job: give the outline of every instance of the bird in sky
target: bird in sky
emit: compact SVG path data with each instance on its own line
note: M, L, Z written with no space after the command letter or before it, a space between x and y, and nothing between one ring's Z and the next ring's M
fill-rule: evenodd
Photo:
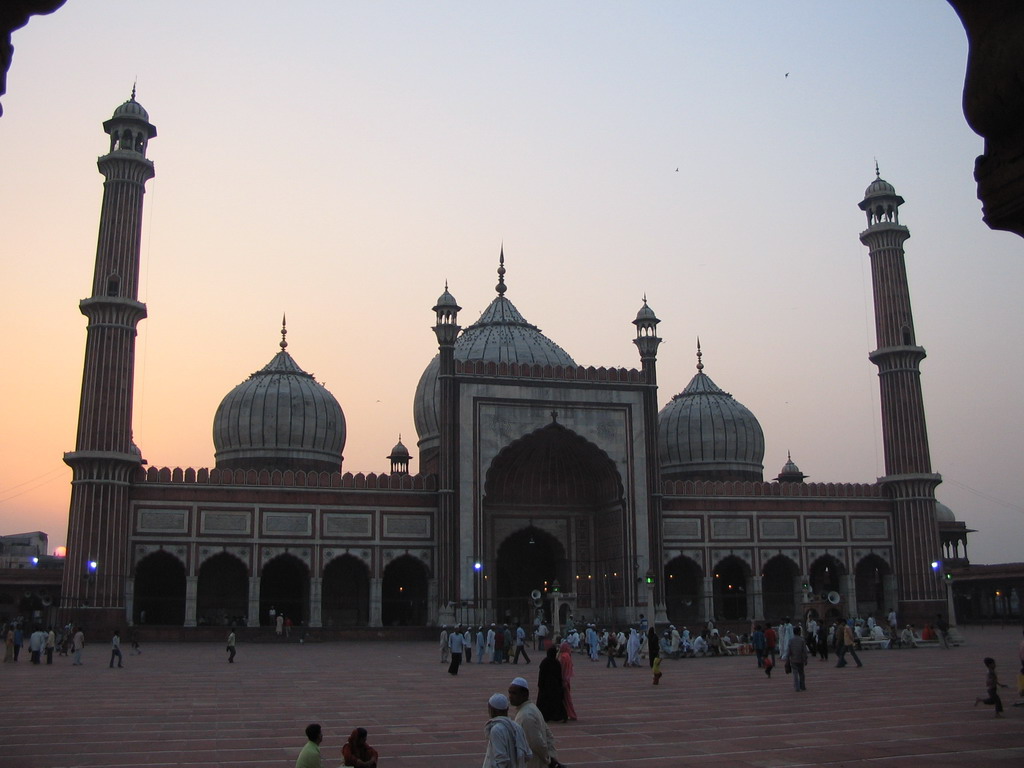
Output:
M790 73L788 72L786 73L785 74L785 78L789 79L788 78Z

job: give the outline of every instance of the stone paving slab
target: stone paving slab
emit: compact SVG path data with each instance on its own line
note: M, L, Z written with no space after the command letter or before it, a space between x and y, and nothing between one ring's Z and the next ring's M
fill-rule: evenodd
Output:
M325 728L324 766L340 766L340 749L353 727L366 726L386 768L479 767L483 756L487 697L520 674L535 683L539 652L530 665L465 664L457 678L448 675L434 644L408 641L248 644L240 636L237 663L227 664L223 644L149 644L138 657L126 651L124 669L108 668L109 649L93 637L80 668L61 656L50 666L32 666L26 658L0 667L5 714L0 719L0 768L92 768L222 766L237 768L291 768L304 741L304 725L316 721ZM1014 708L1019 628L963 629L968 644L960 648L862 652L863 669L810 660L806 692L796 693L780 666L769 680L750 657L665 660L661 685L653 687L648 669L610 669L577 655L574 698L580 721L553 725L561 760L574 768L629 765L657 768L716 765L740 768L774 768L778 766L1024 766L1024 707ZM996 657L1001 679L1012 687L1002 692L1007 717L995 719L991 708L972 704L984 691L983 656Z

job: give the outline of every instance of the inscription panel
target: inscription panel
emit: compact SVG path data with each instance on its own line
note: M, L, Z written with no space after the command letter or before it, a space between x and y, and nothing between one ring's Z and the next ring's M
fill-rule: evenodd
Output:
M188 529L188 514L186 510L147 509L140 508L137 515L137 524L139 532L182 533L186 533Z
M806 522L807 532L808 539L844 539L843 522L839 519L811 519Z
M384 518L384 536L389 537L424 538L430 538L430 518L425 515L398 515L386 514Z
M796 539L798 536L798 528L796 519L790 519L786 520L759 520L760 538L765 540Z
M749 539L751 535L750 524L750 520L745 518L738 519L728 518L711 519L711 530L712 538L717 540L722 539Z
M702 538L701 523L701 519L666 519L663 524L664 533L664 537L668 539L699 540Z
M887 521L883 519L860 520L854 519L852 523L853 537L860 539L889 539L889 531Z
M208 533L251 534L252 515L248 512L235 512L204 510L201 514L201 520L200 529L202 533Z
M270 512L265 512L263 516L263 531L268 535L310 535L312 531L312 513Z
M370 513L325 513L323 519L324 535L330 537L369 537L371 533L372 518Z

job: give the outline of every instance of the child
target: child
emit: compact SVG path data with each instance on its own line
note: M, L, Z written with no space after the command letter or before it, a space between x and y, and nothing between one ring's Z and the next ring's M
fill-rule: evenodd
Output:
M660 655L654 657L653 662L652 668L653 676L653 684L658 686L661 676L662 678L661 665L661 660Z
M999 718L1003 717L1003 706L997 691L999 686L1007 689L1008 685L999 683L995 669L996 665L995 660L990 657L986 657L983 662L988 670L986 678L986 686L988 695L987 699L976 698L975 707L980 703L988 705L995 704L995 717Z
M772 670L774 666L774 660L772 655L767 655L764 659L764 670L768 678L772 677L771 676Z
M611 632L608 637L607 646L607 659L606 668L617 668L617 664L615 658L618 648L617 633Z

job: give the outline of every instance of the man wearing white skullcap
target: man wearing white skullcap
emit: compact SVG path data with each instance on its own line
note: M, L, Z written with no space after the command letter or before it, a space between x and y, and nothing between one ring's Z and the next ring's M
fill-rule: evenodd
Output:
M508 698L511 704L517 708L515 722L520 725L525 734L527 742L533 754L526 764L527 768L556 768L561 765L557 759L553 735L538 707L529 698L529 685L526 679L517 676L511 681L508 691Z
M526 768L528 760L532 754L525 735L522 728L508 717L509 698L503 694L495 693L488 700L488 710L490 718L485 727L488 741L482 768Z

